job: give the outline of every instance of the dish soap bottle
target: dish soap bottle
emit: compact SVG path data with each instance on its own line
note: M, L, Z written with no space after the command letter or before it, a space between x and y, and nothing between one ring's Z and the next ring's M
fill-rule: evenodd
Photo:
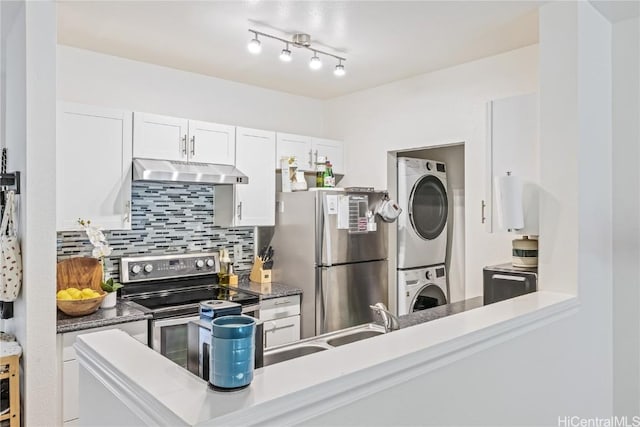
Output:
M331 188L335 187L335 177L332 170L332 165L330 161L326 161L325 168L323 175L323 186L326 187Z

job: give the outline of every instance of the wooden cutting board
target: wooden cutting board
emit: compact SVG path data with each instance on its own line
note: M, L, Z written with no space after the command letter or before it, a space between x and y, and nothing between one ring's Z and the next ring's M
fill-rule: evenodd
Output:
M61 261L57 265L57 290L73 287L81 289L86 288L90 288L101 292L101 284L103 276L103 269L98 259L87 257L77 257Z

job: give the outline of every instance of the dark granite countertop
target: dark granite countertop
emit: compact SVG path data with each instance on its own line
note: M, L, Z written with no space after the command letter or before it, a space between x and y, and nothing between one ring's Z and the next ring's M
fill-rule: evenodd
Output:
M222 284L221 286L233 289L238 289L259 296L261 300L265 300L294 295L298 295L303 293L302 289L279 283L268 283L262 284L250 281L248 275L241 275L239 278L239 285L230 285Z
M400 316L399 319L400 328L405 328L452 315L473 309L483 306L483 297L477 297L473 298L424 310ZM379 319L375 322L382 325L382 323Z
M132 302L118 300L116 307L109 309L99 309L94 313L89 315L76 317L68 316L57 309L57 333L64 333L131 322L151 318L151 314L146 313L144 308Z

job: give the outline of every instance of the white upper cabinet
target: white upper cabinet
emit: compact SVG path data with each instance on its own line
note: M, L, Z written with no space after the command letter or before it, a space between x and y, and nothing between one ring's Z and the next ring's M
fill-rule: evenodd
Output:
M486 196L487 200L483 218L486 224L487 231L492 232L498 231L497 208L495 193L495 178L506 175L507 170L525 182L525 193L528 191L527 183L539 183L539 154L538 131L538 101L537 94L529 94L500 99L489 102L488 107L487 169L486 186L487 192ZM527 194L524 195L526 204Z
M235 161L235 127L206 122L183 119L146 113L135 112L134 117L134 157L178 161L188 161L206 163L228 164L233 165Z
M296 157L298 165L298 170L305 171L315 171L315 166L313 163L311 137L282 133L277 133L277 149L276 156L277 168L280 169L280 158L294 156Z
M318 138L311 138L313 154L313 161L317 162L318 157L323 157L331 162L334 174L344 174L344 158L342 142L334 140Z
M188 153L189 161L204 163L226 164L235 165L235 127L206 122L189 120L188 127Z
M345 175L343 147L342 142L334 140L297 135L291 134L277 133L277 144L276 167L280 170L280 158L287 156L295 156L298 162L298 170L315 172L318 157L323 157L332 163L333 173Z
M78 104L59 102L58 106L56 140L56 222L58 231L78 230L77 219L82 218L106 229L130 229L132 140L132 112Z
M187 141L188 125L188 120L171 117L145 113L141 113L135 112L134 117L133 135L134 141L133 155L137 158L142 158L183 161L188 160L188 145Z
M249 177L249 183L245 185L235 185L235 202L236 206L235 221L235 226L275 226L275 190L276 178L275 174L276 164L275 160L276 142L275 132L243 128L237 127L236 132L236 167Z

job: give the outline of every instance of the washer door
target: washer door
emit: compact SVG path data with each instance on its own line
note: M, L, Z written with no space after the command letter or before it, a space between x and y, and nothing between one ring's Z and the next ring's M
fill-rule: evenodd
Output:
M418 180L412 189L409 201L409 215L412 226L416 233L422 238L426 240L432 240L438 237L442 232L447 223L448 211L448 200L445 188L440 180L436 177L432 175L425 175Z
M441 288L433 284L428 284L423 286L413 299L411 306L411 312L415 312L446 304L447 303L446 296Z

